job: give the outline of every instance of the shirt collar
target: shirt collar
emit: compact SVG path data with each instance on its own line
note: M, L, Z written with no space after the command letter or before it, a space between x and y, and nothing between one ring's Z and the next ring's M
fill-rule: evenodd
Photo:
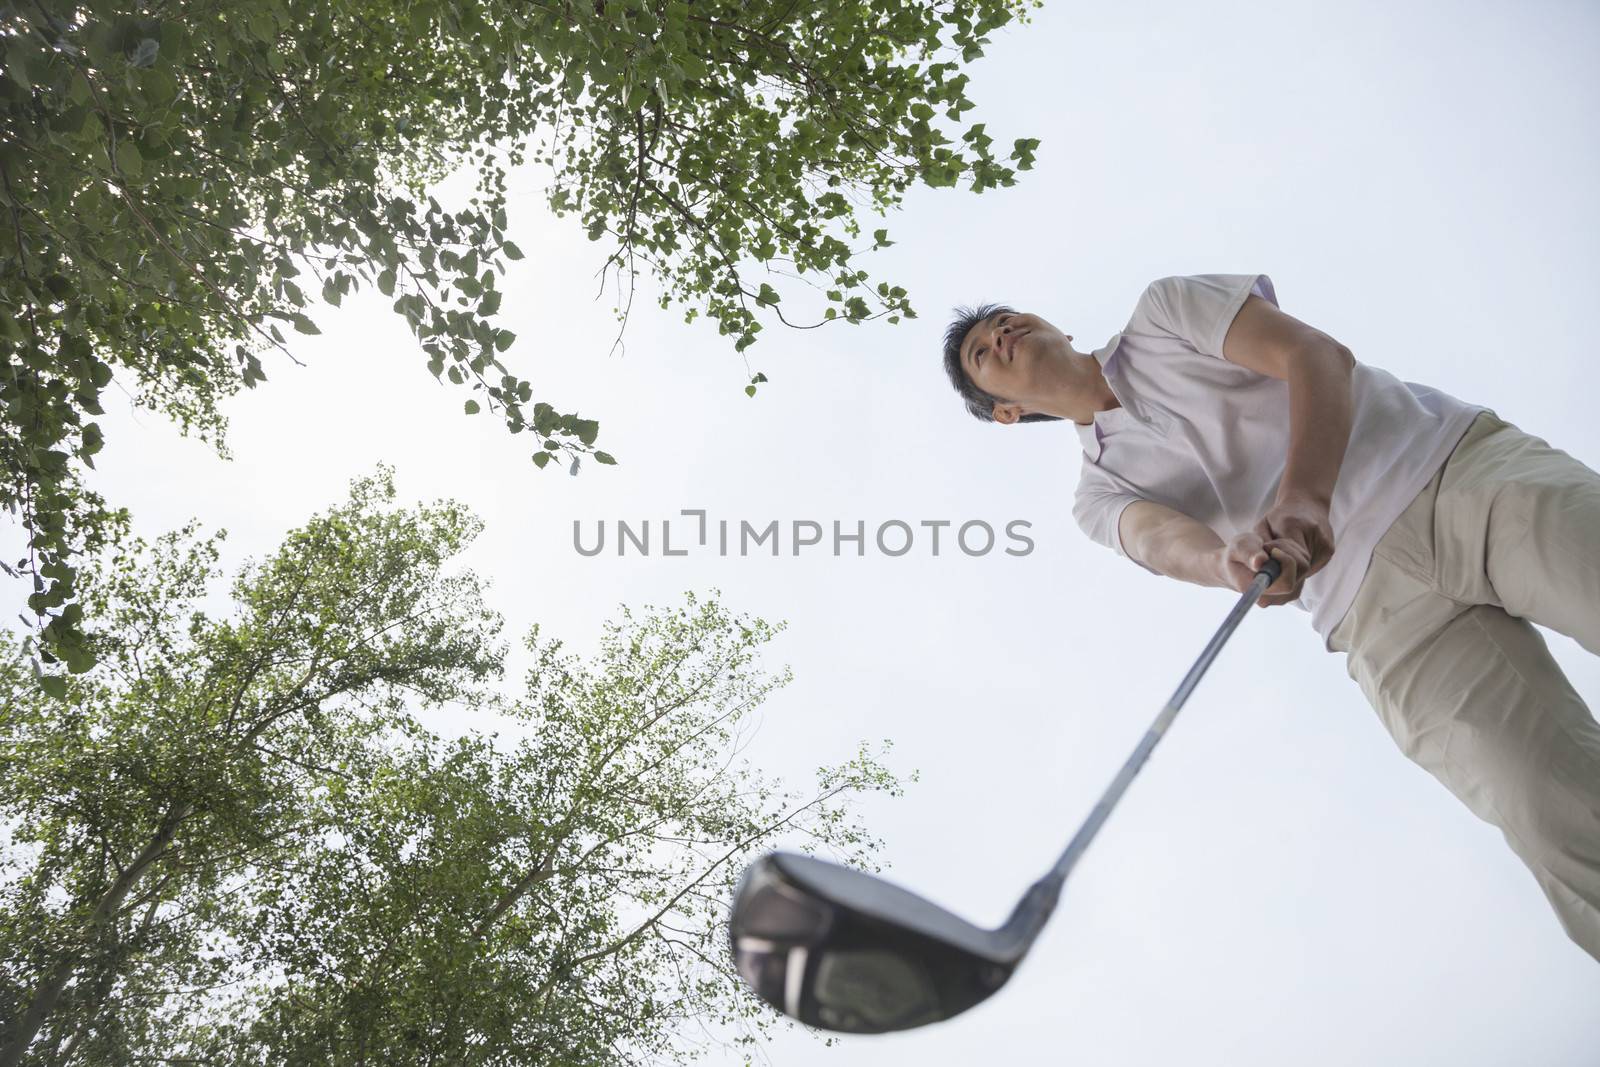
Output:
M1103 370L1112 360L1118 351L1124 334L1119 333L1113 335L1105 345L1091 353L1101 365Z
M1119 331L1104 345L1091 353L1100 365L1109 387L1120 403L1126 407L1127 399L1126 390L1118 386L1118 371L1115 361L1123 336ZM1099 425L1100 416L1105 413L1097 413L1095 420L1087 424L1074 424L1085 454L1093 462L1098 462L1102 449L1102 435Z

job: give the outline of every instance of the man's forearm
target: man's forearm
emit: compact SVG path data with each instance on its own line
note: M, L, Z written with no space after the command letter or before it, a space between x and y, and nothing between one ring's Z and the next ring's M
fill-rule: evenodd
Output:
M1163 575L1206 587L1229 587L1227 576L1221 566L1221 553L1225 543L1210 527L1186 516L1176 516L1156 528L1139 544L1140 560Z
M1353 419L1352 377L1355 360L1348 350L1338 346L1321 346L1303 351L1290 364L1288 376L1289 397L1290 440L1285 470L1276 497L1277 503L1293 496L1303 496L1329 503L1348 443Z

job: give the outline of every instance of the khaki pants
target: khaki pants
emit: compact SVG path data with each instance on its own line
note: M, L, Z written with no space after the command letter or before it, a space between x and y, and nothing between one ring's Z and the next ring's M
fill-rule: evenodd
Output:
M1600 726L1559 668L1532 622L1560 631L1600 656L1600 476L1571 457L1485 411L1476 418L1443 467L1380 540L1354 603L1330 637L1333 650L1347 652L1347 668L1400 748L1484 820L1496 826L1536 879L1572 940L1600 961Z

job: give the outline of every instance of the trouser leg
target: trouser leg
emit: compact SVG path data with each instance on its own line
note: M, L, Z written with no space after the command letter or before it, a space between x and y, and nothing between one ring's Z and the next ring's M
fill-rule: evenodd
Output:
M1493 604L1573 638L1590 652L1600 656L1600 475L1568 454L1490 414L1482 415L1444 468L1435 508L1437 576L1441 593L1466 603Z
M1600 726L1561 671L1529 618L1563 629L1586 645L1600 644L1583 589L1594 577L1591 554L1571 528L1570 512L1552 483L1584 485L1584 476L1521 434L1504 434L1498 419L1475 424L1451 459L1380 541L1355 602L1333 635L1333 648L1348 652L1347 667L1403 752L1448 788L1479 817L1496 826L1538 882L1570 938L1600 961ZM1560 560L1577 595L1541 570ZM1532 491L1517 485L1518 469L1531 473Z
M1408 756L1439 780L1481 818L1495 826L1533 874L1569 936L1600 961L1600 728L1551 656L1543 638L1531 624L1493 606L1477 605L1460 612L1400 661L1370 680L1368 695Z

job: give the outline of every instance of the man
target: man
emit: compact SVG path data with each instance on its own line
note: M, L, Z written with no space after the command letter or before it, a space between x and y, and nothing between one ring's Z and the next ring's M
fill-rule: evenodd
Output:
M945 337L945 370L973 416L1003 425L1071 419L1084 449L1073 514L1086 534L1153 573L1243 592L1270 555L1283 569L1262 605L1298 604L1331 651L1347 653L1347 668L1402 750L1503 835L1537 880L1571 939L1600 961L1600 726L1563 675L1532 622L1558 630L1600 655L1600 475L1486 410L1360 362L1337 340L1279 310L1271 280L1263 274L1161 278L1146 288L1124 330L1087 355L1045 319L1000 306L959 310Z

